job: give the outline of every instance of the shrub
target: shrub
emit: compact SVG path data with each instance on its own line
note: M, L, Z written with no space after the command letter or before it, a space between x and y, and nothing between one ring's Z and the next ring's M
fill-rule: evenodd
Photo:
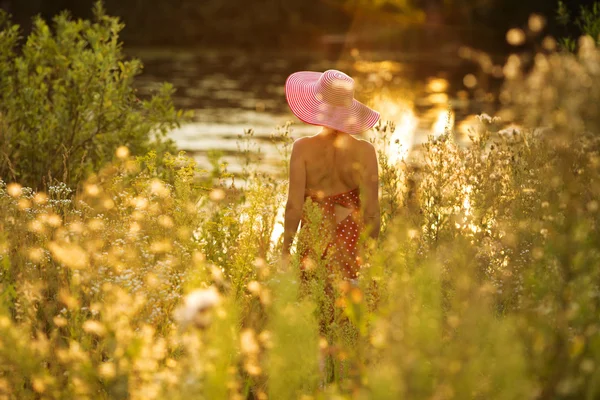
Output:
M132 80L141 73L142 65L138 60L125 60L118 35L123 27L116 18L106 15L100 2L94 8L95 20L72 20L66 12L54 18L52 29L40 17L35 18L32 31L24 43L20 44L18 27L11 24L9 17L3 13L0 18L0 176L34 188L43 188L57 179L71 186L105 163L111 161L117 146L126 145L134 155L142 155L154 148L159 154L174 150L173 142L165 137L166 133L178 124L183 114L174 109L171 98L173 87L165 83L152 98L142 101L136 95Z

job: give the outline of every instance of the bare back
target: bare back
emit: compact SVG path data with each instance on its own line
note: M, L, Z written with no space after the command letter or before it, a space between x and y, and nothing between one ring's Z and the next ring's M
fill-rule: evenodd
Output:
M317 135L309 137L304 155L306 162L306 186L307 192L327 196L352 190L358 187L360 183L361 150L364 149L362 141L346 134L341 134L336 137L324 137Z
M377 197L377 164L373 146L369 142L355 138L349 134L339 133L335 135L323 135L319 134L306 138L304 155L306 170L306 194L323 198L329 196L350 191L360 187L364 192L366 200L363 209L366 215L379 214L379 205ZM335 213L337 222L341 221L350 214L352 210L336 205Z

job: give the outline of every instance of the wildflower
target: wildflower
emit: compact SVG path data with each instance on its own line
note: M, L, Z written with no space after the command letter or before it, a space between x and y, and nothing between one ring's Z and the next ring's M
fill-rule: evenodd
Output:
M460 323L460 319L455 315L449 315L447 319L448 325L452 328L457 328Z
M545 37L542 43L543 48L549 51L553 51L556 50L557 44L556 40L553 38L549 36Z
M243 353L248 354L257 354L259 351L259 345L256 339L254 330L247 328L242 331L240 335L240 339L241 349Z
M81 222L77 221L72 223L69 226L69 231L73 233L80 234L82 234L84 231L84 226Z
M87 252L77 245L66 243L59 244L56 242L50 242L47 247L56 261L63 264L69 268L78 269L84 268L88 263L89 259Z
M95 197L99 195L100 193L100 188L95 184L88 184L90 185L86 185L85 190L88 195L92 197Z
M270 348L273 346L272 337L272 333L267 330L263 330L258 336L258 338L262 345L266 348Z
M150 246L150 251L153 253L167 253L171 251L172 247L171 242L167 239L163 239L165 240L156 241L152 242Z
M472 74L468 74L464 77L463 82L466 87L471 89L477 86L477 78Z
M174 225L172 218L167 215L160 215L157 220L160 226L161 225L163 227L168 229L173 227Z
M55 316L53 319L54 324L58 327L62 327L66 326L68 322L67 319L62 316L58 315L59 316Z
M197 328L204 329L211 323L211 315L207 312L220 303L221 297L217 290L213 287L206 289L198 289L188 294L184 300L184 304L175 310L175 319L184 327L190 324L194 324Z
M324 350L328 348L329 347L329 343L328 343L327 339L321 336L319 339L319 348L322 350Z
M129 232L132 234L136 234L136 233L140 232L141 228L141 226L139 223L135 222L133 222L130 226Z
M44 252L42 248L37 247L35 248L31 248L28 253L28 256L31 261L38 263L42 261L44 254Z
M532 255L534 259L538 260L543 258L544 254L543 250L541 248L537 247L535 247L532 251Z
M515 126L510 126L506 128L499 131L498 132L499 135L512 135L521 133L521 129L519 127Z
M158 196L163 198L168 196L169 194L169 190L163 182L158 179L153 179L150 184L150 189L151 193Z
M255 295L259 295L261 291L261 286L259 282L256 281L252 281L248 283L247 287L249 291L249 292Z
M45 193L39 192L40 193L36 193L34 197L34 202L39 205L43 205L47 203L48 199L48 197Z
M32 220L28 225L28 229L32 232L39 233L43 233L44 231L44 227L42 223L38 220Z
M374 347L378 348L382 348L385 346L386 342L386 334L384 330L378 329L379 330L374 330L370 338L370 342Z
M352 288L350 292L350 295L352 302L357 304L361 302L363 298L363 295L360 289L356 288Z
M258 269L260 269L266 267L267 267L267 265L265 259L261 257L256 257L253 263L253 266Z
M9 195L16 198L21 196L23 191L22 186L16 183L12 183L8 185L7 185L6 189Z
M85 332L91 334L93 334L100 337L104 335L106 331L106 330L103 324L98 321L94 320L88 320L86 321L85 321L82 327Z
M168 358L165 362L165 365L169 368L173 369L174 368L177 366L177 361L172 358Z
M346 299L342 297L338 297L335 302L335 306L339 308L344 308L347 306Z
M214 282L218 284L223 284L224 282L223 270L213 264L209 264L209 268L211 272L211 276Z
M476 116L476 117L480 122L484 122L491 123L493 120L491 116L486 113L482 113L482 114Z
M419 231L416 229L409 229L408 231L408 235L410 239L416 239L419 235Z
M108 198L104 200L102 204L105 209L109 210L115 207L115 204L113 200L109 198Z
M30 201L27 199L23 198L18 201L18 208L21 210L27 210L31 208L31 201Z
M525 41L525 34L522 29L514 28L508 31L506 37L508 43L514 46L518 46L522 45Z
M224 199L226 194L225 191L219 188L212 190L209 195L210 200L216 202L220 201Z
M114 363L110 362L104 362L99 366L98 371L100 376L107 379L111 379L115 377L116 373L116 369Z
M101 219L97 218L92 218L88 223L88 228L93 231L99 231L103 229L104 227L104 223Z
M119 159L125 159L129 156L130 152L128 148L125 146L122 146L118 147L115 153L116 155Z
M247 361L244 365L245 370L251 375L253 376L257 376L261 374L262 370L258 364L257 364L256 360L252 358Z
M529 19L528 24L529 29L533 32L540 32L544 27L546 23L546 19L542 16L538 14L532 14Z
M149 203L147 199L143 197L140 196L138 197L133 198L130 200L130 204L137 209L141 209L142 210L147 208Z
M267 400L268 398L267 394L265 392L261 391L259 391L256 396L258 400Z
M34 389L37 393L43 393L46 389L46 385L43 379L39 377L34 377L32 380L32 385Z
M267 306L271 304L271 293L268 289L264 289L264 288L260 291L259 296L260 301L263 305Z
M595 364L593 360L588 358L582 361L580 365L580 368L583 372L588 373L588 374L593 372L595 368Z
M308 271L312 271L316 269L317 268L317 264L316 263L311 257L307 257L303 262L303 264L304 270Z

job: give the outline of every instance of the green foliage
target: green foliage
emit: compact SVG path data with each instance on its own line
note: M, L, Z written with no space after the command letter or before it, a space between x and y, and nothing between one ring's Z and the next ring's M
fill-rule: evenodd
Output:
M272 350L268 352L264 363L267 367L269 394L271 398L284 399L295 399L306 393L314 393L318 387L319 371L318 367L319 345L318 327L313 312L315 305L308 297L298 302L298 294L299 278L295 270L276 274L269 284L270 291L276 294L273 302L270 306L270 321L267 328L274 333L271 344ZM289 371L296 371L291 375Z
M567 28L573 25L577 28L580 35L588 35L600 45L600 2L595 2L590 6L581 5L579 11L579 15L573 19L570 11L563 1L559 1L556 13L556 19L559 24L564 27ZM560 46L567 51L574 52L577 47L577 40L571 37L562 37L559 41Z
M173 87L165 83L154 97L143 101L137 98L133 84L134 78L141 73L142 65L138 60L125 60L118 36L123 26L116 18L106 15L101 3L97 3L94 12L94 20L73 20L65 13L54 18L52 28L39 17L34 19L33 30L23 45L19 47L18 30L4 13L0 18L0 127L0 176L39 189L57 179L71 186L112 159L118 146L126 145L133 154L143 155L152 148L160 154L174 149L172 142L165 137L166 133L178 124L182 114L174 109L171 98Z

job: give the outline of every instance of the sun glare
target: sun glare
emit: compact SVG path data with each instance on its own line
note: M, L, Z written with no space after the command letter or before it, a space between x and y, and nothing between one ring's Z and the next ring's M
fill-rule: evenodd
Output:
M276 217L270 240L272 245L276 245L280 238L284 232L284 227L285 205L285 200L279 204L277 211Z
M444 109L437 112L437 116L431 130L433 135L437 137L445 132L447 128L451 130L454 126L455 122L454 114L452 112L449 116L449 110Z
M391 121L395 123L395 129L389 141L389 145L386 151L390 163L394 164L407 157L413 145L415 132L418 124L418 120L411 103L400 100L395 100L388 98L379 98L374 101L374 106L381 114L381 119L385 121Z
M441 78L433 78L428 81L427 88L432 92L436 93L445 92L448 90L449 84L448 80Z

